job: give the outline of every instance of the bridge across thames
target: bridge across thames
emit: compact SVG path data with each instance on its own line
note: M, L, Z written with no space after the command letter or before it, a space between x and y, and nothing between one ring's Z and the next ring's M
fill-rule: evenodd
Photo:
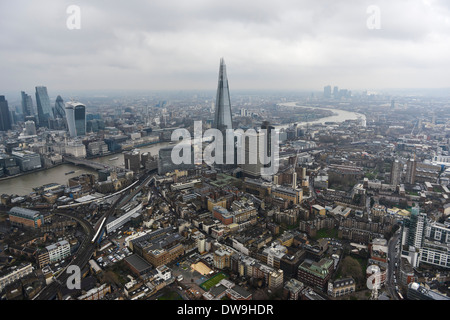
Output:
M82 158L72 156L68 155L64 155L63 158L64 161L70 163L77 165L81 165L97 170L113 169L117 172L131 172L131 170L121 167L112 165L108 165L90 160Z

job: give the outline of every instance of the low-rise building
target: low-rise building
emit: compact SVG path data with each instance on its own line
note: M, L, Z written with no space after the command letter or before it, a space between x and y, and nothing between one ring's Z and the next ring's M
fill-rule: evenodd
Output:
M37 228L41 227L44 223L44 219L42 214L38 211L28 209L20 207L13 207L9 212L10 223L15 226Z
M309 285L324 291L327 289L327 284L332 274L334 266L333 260L322 258L319 262L315 262L311 260L307 259L299 266L298 271L298 280L302 282L307 285Z
M31 263L28 264L20 266L11 272L0 277L0 292L8 285L32 273L33 272L33 268Z
M354 279L350 277L349 278L345 278L336 280L334 281L330 281L328 284L328 295L332 297L339 297L354 293L356 289L356 284Z

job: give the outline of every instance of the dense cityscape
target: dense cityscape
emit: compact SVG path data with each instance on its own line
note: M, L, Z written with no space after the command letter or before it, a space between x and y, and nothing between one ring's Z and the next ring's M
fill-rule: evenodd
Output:
M221 59L217 92L157 92L145 95L86 97L76 100L60 96L44 86L36 86L34 96L23 91L16 97L0 96L1 150L1 184L10 183L2 192L0 229L1 297L6 300L338 300L448 300L450 257L450 209L449 98L426 95L356 92L329 85L316 92L302 93L233 92L229 90L225 62ZM194 136L194 126L200 120L203 129L255 129L256 141L262 140L264 127L279 133L278 171L272 175L262 175L262 162L238 164L173 163L173 151L179 139L172 136L176 129L185 128ZM57 180L39 185L38 174L60 169ZM14 182L33 175L34 184L14 193ZM242 146L247 156L251 153L249 141ZM78 269L79 281L70 275Z
M347 315L380 318L416 312L419 301L450 301L450 91L447 72L450 67L450 4L441 0L313 1L299 0L159 1L0 1L1 58L0 99L0 303L2 310L21 316L45 314L66 303L59 316L113 318L124 317L267 317L279 319L295 317Z

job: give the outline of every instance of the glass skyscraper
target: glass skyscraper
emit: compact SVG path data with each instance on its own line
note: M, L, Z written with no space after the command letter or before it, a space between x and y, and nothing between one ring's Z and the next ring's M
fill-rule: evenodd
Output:
M39 86L37 87L36 88L36 100L38 117L39 125L48 127L49 125L49 119L53 119L53 112L50 104L50 100L47 92L47 88L44 86Z
M232 121L231 106L229 90L227 75L226 70L226 66L223 58L221 58L220 63L217 92L216 96L215 113L214 124L214 128L221 130L223 133L227 129L232 129Z
M71 102L66 103L65 111L69 133L71 137L82 136L86 134L86 114L85 109L86 109L85 105L78 102Z
M215 164L222 167L221 163L226 167L230 167L235 165L236 159L233 160L233 164L226 161L227 155L227 147L228 143L232 148L235 148L234 140L230 142L227 138L226 131L228 129L232 130L232 120L231 105L228 81L227 76L226 70L226 66L223 58L221 58L220 63L218 80L218 84L216 96L215 109L215 115L214 119L213 128L217 129L221 131L223 136L223 160ZM216 146L217 149L220 146ZM220 161L218 158L216 161Z
M56 99L55 106L53 110L54 117L64 119L65 117L65 109L64 102L61 96L59 94Z
M6 100L4 95L0 95L0 131L6 131L11 129L11 118L10 114L7 100Z
M21 91L21 97L22 113L25 119L26 116L33 116L34 114L32 100L31 96L27 94L23 91Z

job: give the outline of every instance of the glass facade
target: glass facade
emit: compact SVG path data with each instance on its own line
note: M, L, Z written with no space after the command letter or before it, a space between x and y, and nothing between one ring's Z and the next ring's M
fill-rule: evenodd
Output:
M229 90L227 75L226 71L226 67L223 57L220 62L218 85L216 98L215 113L214 127L222 131L228 129L232 129L232 125L231 106Z
M38 117L39 125L48 127L49 125L49 120L54 118L53 117L53 112L50 104L50 100L47 92L47 88L44 86L40 86L36 87L36 102L38 114Z
M58 95L56 100L54 110L53 109L54 116L55 118L59 118L64 119L65 117L64 102L61 96L59 95Z
M76 135L78 136L82 136L86 134L86 121L85 106L80 104L81 105L77 105L74 109L74 117L75 121Z
M65 110L66 116L69 133L71 137L82 136L86 134L86 120L85 105L77 102L67 102Z
M22 112L24 117L29 116L33 116L34 114L31 96L27 94L23 91L21 91L21 98Z
M0 131L6 131L11 129L11 119L7 99L6 101L5 96L1 95L3 96L0 96Z

